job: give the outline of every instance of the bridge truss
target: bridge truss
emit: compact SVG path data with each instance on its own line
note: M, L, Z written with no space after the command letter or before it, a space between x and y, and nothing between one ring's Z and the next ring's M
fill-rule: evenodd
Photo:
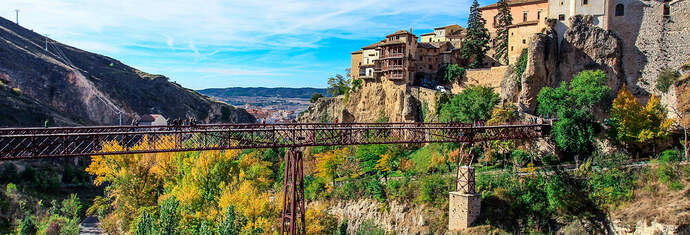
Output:
M548 135L550 128L549 124L518 124L494 126L475 126L470 124L452 123L294 123L290 124L217 124L182 126L105 126L38 128L0 128L0 160L35 159L100 155L152 153L261 148L287 148L283 206L281 232L292 234L304 232L304 189L301 146L337 146L371 144L440 143L448 142L467 143L496 140L527 139L538 138ZM109 147L114 144L121 146L117 148Z

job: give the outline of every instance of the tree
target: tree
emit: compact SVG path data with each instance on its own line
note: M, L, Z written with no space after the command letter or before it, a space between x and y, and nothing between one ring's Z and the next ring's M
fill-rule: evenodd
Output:
M664 107L660 104L660 100L654 96L651 97L646 106L642 106L638 100L624 87L618 91L618 96L614 99L611 110L612 129L617 140L629 146L634 145L641 147L653 140L664 137L668 135L673 121L667 118L667 113Z
M440 120L443 122L465 122L465 123L477 121L484 121L488 119L490 114L489 113L500 100L497 94L490 87L478 86L471 86L452 98L449 103L442 105L440 113Z
M336 74L335 77L331 77L328 79L328 83L329 87L327 89L327 93L332 96L335 96L342 95L348 92L350 88L349 85L349 80L344 78L341 74Z
M325 96L321 95L323 94L317 93L315 93L311 96L310 101L312 103L314 103L319 99Z
M495 52L494 56L497 60L502 61L507 64L509 63L508 58L508 41L509 31L508 27L512 24L513 19L509 8L506 0L500 0L497 2L498 6L498 13L495 18L497 31L496 32L496 39Z
M568 153L577 155L590 153L593 149L594 134L599 126L593 119L592 113L595 106L606 100L610 90L605 83L607 76L602 70L596 71L584 71L575 76L571 83L563 82L560 87L556 88L545 87L540 91L537 99L538 105L538 112L545 116L555 116L559 118L553 125L551 133L558 147Z
M345 161L349 150L345 148L335 150L317 154L315 155L316 161L316 175L325 179L332 183L330 188L335 185L335 181L338 177L342 176L340 168Z
M490 37L488 31L485 27L485 20L482 18L481 13L478 9L479 3L475 0L471 6L468 20L466 36L461 51L461 55L463 59L471 61L469 67L472 68L477 68L482 66L485 55L486 57L487 45Z
M465 69L456 64L452 64L445 66L439 71L442 72L443 82L446 84L450 84L458 80L464 75L465 71Z
M497 107L494 108L492 112L491 118L487 121L487 124L491 125L498 124L504 124L516 121L519 117L518 116L517 106L511 103L506 103L501 106Z

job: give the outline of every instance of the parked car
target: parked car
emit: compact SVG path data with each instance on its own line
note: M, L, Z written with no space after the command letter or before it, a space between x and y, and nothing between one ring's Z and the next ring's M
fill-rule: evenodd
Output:
M441 85L437 86L436 85L436 90L444 93L448 93L448 92L444 86L439 86Z

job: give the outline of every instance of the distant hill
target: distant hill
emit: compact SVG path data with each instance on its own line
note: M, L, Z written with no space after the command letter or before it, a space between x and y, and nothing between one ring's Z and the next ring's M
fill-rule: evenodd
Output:
M275 88L253 87L246 88L238 87L232 87L230 88L213 88L198 90L199 93L210 96L225 98L223 97L238 96L270 97L287 98L302 98L309 99L315 93L319 93L326 96L326 88Z
M46 119L55 125L88 125L117 123L121 112L125 123L130 123L131 119L149 113L159 113L169 118L194 118L207 122L255 122L255 118L244 110L213 100L208 97L169 81L166 76L149 74L138 70L109 57L89 52L51 40L45 49L45 37L0 17L0 102L0 126L41 126Z

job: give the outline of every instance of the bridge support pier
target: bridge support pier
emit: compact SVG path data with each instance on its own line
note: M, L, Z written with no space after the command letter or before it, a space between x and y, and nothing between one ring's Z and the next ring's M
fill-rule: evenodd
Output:
M449 231L455 231L464 229L470 227L475 220L479 217L481 209L481 199L480 195L476 193L475 186L475 175L474 168L469 166L460 166L458 169L458 174L457 187L456 191L449 193Z
M291 148L286 151L285 160L283 196L283 202L281 224L281 235L287 234L291 235L300 234L305 234L305 212L304 187L302 151L298 148Z

